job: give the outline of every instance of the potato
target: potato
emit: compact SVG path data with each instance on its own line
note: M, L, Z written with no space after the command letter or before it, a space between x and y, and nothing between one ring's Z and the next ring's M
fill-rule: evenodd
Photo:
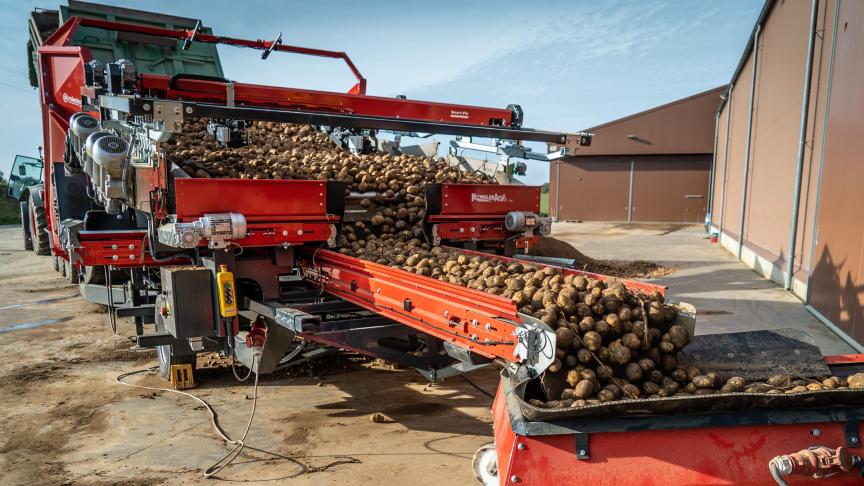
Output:
M668 334L670 338L671 343L678 349L683 349L690 341L690 335L689 331L685 328L679 325L674 325L669 328Z
M606 390L612 392L616 399L620 399L621 398L623 393L621 388L618 385L614 384L610 384L603 387L603 390Z
M603 320L595 321L594 328L594 332L602 336L608 335L611 331L611 330L607 323Z
M627 333L622 336L621 341L624 345L633 351L637 351L641 348L642 344L640 339L633 333Z
M726 382L721 388L721 393L733 393L742 391L746 385L746 381L741 377L730 377Z
M595 390L594 383L590 380L580 380L576 385L574 391L576 398L585 399L590 397L594 394Z
M575 314L577 309L576 304L571 298L566 295L562 294L558 294L556 301L557 305L563 310L566 316L569 316Z
M638 361L638 366L642 369L643 373L651 372L655 369L656 365L654 361L649 358L643 358Z
M799 385L785 391L785 393L789 394L798 393L803 393L808 391L808 387L801 385Z
M560 348L566 349L570 348L573 343L574 339L574 333L567 327L559 327L555 330L556 338L556 345Z
M627 383L621 387L623 394L623 396L629 398L633 399L635 398L639 398L641 394L641 390L635 385Z
M631 361L632 353L630 349L622 344L620 340L615 340L608 346L610 357L612 362L619 365L625 365Z
M618 316L621 322L630 322L632 318L632 313L629 307L621 307L618 311Z
M822 383L824 389L835 389L839 388L840 384L839 379L836 377L830 377L823 380Z
M597 392L597 398L602 402L609 402L617 400L614 393L608 390L604 389Z
M663 377L660 384L662 391L664 391L667 396L671 396L675 394L679 390L680 386L676 381L671 378L667 377Z
M583 333L594 330L594 320L591 316L586 316L580 320L578 324L579 330Z
M562 363L560 359L556 358L553 362L553 363L549 365L548 370L549 371L553 373L556 373L562 369Z
M561 396L561 400L569 399L573 399L576 397L575 393L575 389L569 388L565 388L562 392Z
M846 380L850 389L864 389L864 373L857 373L848 377Z
M807 390L810 391L820 391L824 389L824 387L819 383L811 383L807 385L806 386Z
M646 379L653 382L658 384L661 383L664 376L662 372L656 369L651 371L646 374Z
M599 380L607 381L613 377L613 371L611 367L607 365L601 365L596 368L596 374Z
M712 389L716 387L717 383L717 379L716 374L712 373L697 376L692 379L693 384L699 389Z
M582 348L577 350L576 357L577 361L582 364L586 364L590 363L593 359L591 352L584 348Z
M648 382L643 383L642 388L646 395L650 396L658 394L661 389L659 385L650 381L646 381Z
M674 370L670 373L670 377L680 384L686 384L687 380L688 380L686 371L680 368Z
M776 375L769 377L766 381L767 384L776 387L782 387L789 386L792 380L790 375Z
M575 368L568 371L566 378L567 383L571 386L575 387L578 382L582 380L579 372Z
M743 391L747 393L767 393L776 389L770 385L763 383L755 383L746 386Z
M702 375L702 373L700 369L694 366L690 366L686 368L687 379L691 381L697 376Z
M677 367L678 363L677 359L674 355L670 354L663 354L661 357L660 367L661 367L663 371L669 372L674 371Z
M643 371L639 364L630 362L626 367L625 372L626 377L629 381L634 382L641 381L643 377Z
M588 350L593 351L598 351L602 343L602 337L597 332L593 331L589 331L582 337L583 344Z

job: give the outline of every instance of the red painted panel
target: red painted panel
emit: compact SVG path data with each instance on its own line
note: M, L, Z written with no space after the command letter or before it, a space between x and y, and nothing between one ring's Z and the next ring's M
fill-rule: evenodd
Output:
M441 216L454 215L464 215L481 216L498 215L502 216L511 211L531 211L539 214L540 208L540 188L533 186L494 185L472 184L442 184L442 201Z
M336 217L328 217L326 213L326 183L322 181L268 180L235 179L175 179L176 213L179 220L184 221L197 218L207 213L224 213L233 212L242 214L250 221L273 219L292 220L336 220Z
M792 453L817 444L835 448L845 444L844 423L831 423L714 427L669 430L593 433L589 436L590 460L576 459L575 436L566 434L560 435L523 437L513 433L503 392L500 385L493 407L495 441L498 457L499 475L502 485L588 484L600 486L627 485L661 486L678 485L775 485L768 469L768 462L777 455ZM808 484L859 485L862 480L859 471L854 469L825 481L799 475L787 481L794 485ZM822 434L815 438L811 431L818 428ZM849 452L860 455L860 449L853 448Z
M489 358L499 357L509 361L520 361L514 356L515 344L514 330L516 322L521 322L513 302L509 299L438 280L326 250L303 253L301 269L306 279L321 285L324 290L366 309Z
M503 120L504 126L509 126L512 119L512 112L506 109L482 107L361 95L240 83L234 83L235 102L249 106L270 106L299 109L310 111L328 111L368 116L395 117L403 119L454 123L472 125L489 126L492 119ZM164 92L167 98L201 101L225 101L227 88L223 82L189 79L177 79L175 90L170 88L170 76L146 74L140 76L139 87L144 93L151 90Z

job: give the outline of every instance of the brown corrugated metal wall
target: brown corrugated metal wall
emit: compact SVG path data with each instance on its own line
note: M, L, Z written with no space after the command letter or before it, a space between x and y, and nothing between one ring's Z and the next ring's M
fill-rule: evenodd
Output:
M745 244L758 247L758 253L780 266L784 266L788 243L799 133L803 80L807 49L810 3L802 1L789 1L776 4L770 20L762 29L760 34L755 96L744 230Z
M555 200L550 201L550 208L558 220L660 222L684 222L699 223L704 221L707 203L711 156L707 154L688 155L656 155L576 157L556 162L559 166L553 167L553 180L557 180L559 173L563 184L561 192L557 192L557 186L549 191ZM632 194L632 203L628 203L630 199L631 168L633 177Z
M598 156L589 162L570 160L556 162L558 169L552 172L560 175L562 183L561 189L550 187L550 208L557 219L562 220L627 221L628 194L630 171L630 158L617 156Z
M861 196L861 184L864 179L864 165L860 162L864 149L864 124L861 119L864 112L864 22L864 2L842 1L840 8L824 151L818 219L818 241L814 257L815 261L810 291L812 305L826 317L860 342L864 342L864 238L864 200Z
M720 224L723 231L729 234L732 238L737 239L740 229L740 215L742 199L743 179L746 151L746 145L751 85L751 76L753 65L753 57L744 66L732 92L731 99L724 107L724 111L731 109L731 118L729 130L729 138L726 156L728 160L726 164L725 183L726 190L723 205L720 209Z
M711 159L711 155L680 155L676 156L635 157L632 211L632 221L645 222L665 222L704 223L707 207L708 187Z
M818 0L813 57L802 170L801 189L796 234L792 289L807 300L819 313L864 344L864 226L861 222L864 205L857 192L864 175L864 166L857 161L864 149L864 96L860 93L864 80L864 2L845 0ZM770 277L783 281L788 256L795 171L798 158L801 111L810 22L811 1L773 1L754 48L749 54L734 82L730 100L720 110L717 128L717 163L714 169L714 197L712 203L712 225L734 240L738 239L744 177L752 68L756 57L756 81L743 241L743 248L753 254L744 260L765 272L758 262L759 257L774 266ZM836 51L832 59L831 47L836 27ZM732 109L728 135L725 121ZM835 7L840 9L837 23L834 18Z

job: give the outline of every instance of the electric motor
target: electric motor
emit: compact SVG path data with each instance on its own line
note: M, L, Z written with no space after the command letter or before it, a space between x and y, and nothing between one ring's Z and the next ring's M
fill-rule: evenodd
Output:
M547 235L551 233L551 218L546 218L530 212L512 211L506 214L504 224L507 231L516 233L529 232L541 235Z
M71 116L69 122L69 129L66 136L66 147L64 155L64 165L65 169L68 174L80 174L85 163L85 158L83 155L83 148L84 142L88 136L99 129L99 123L97 119L86 113L82 112L78 112Z

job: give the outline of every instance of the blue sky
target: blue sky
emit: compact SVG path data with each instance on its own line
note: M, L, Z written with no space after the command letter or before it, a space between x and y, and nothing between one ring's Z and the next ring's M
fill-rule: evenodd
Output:
M498 107L518 102L525 110L525 127L576 131L724 84L729 80L762 5L762 0L484 1L344 1L292 2L288 1L120 0L111 4L203 19L216 33L235 37L273 39L280 30L287 44L346 51L368 80L368 94L387 96L403 94L410 98ZM21 1L0 0L0 153L0 170L7 174L15 153L34 154L42 141L37 98L26 79L25 49L28 13L35 7L56 9L60 0ZM341 61L274 54L266 63L252 50L222 47L220 53L227 76L238 81L343 91L353 86L353 77ZM548 178L548 164L530 161L526 183L541 183Z

